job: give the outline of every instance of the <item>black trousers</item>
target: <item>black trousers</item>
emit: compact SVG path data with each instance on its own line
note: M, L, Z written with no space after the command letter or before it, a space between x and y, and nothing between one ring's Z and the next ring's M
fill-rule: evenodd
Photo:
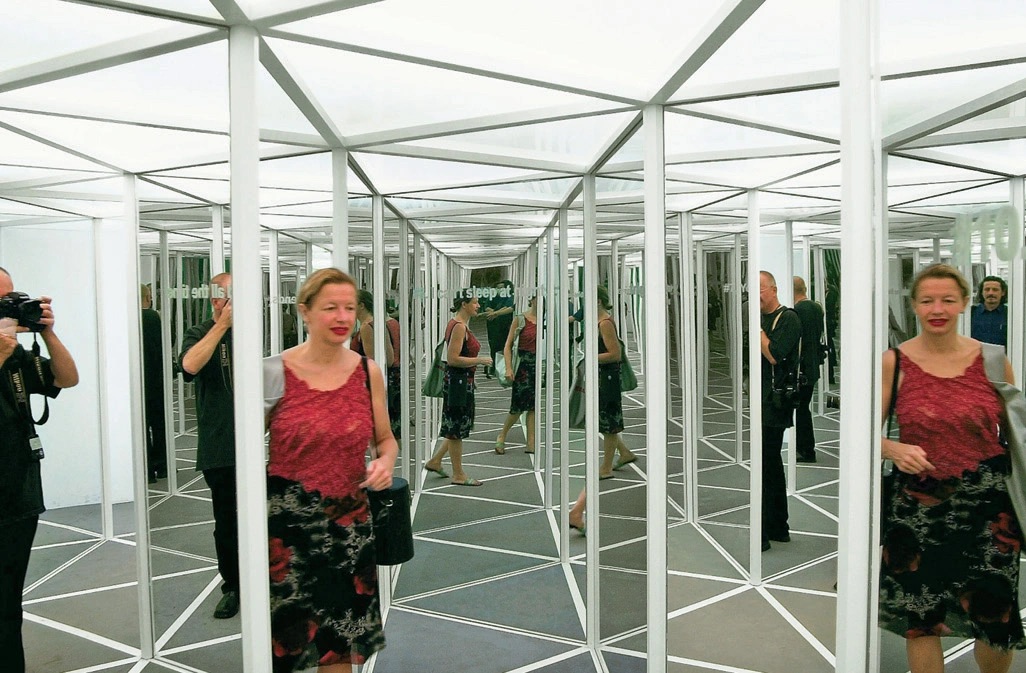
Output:
M795 413L796 435L796 452L799 457L810 458L815 458L815 441L812 415L810 406L815 388L814 385L798 387L798 403Z
M783 438L786 428L762 425L762 489L762 535L764 542L768 536L781 537L789 533L786 488L786 481L781 453Z
M167 447L165 429L165 421L162 390L158 395L147 391L145 402L145 413L147 448L147 464L149 472L166 471L167 467Z
M215 526L213 535L219 571L223 581L222 592L239 591L239 555L236 476L234 466L207 469L203 471L204 479L210 488Z
M0 526L0 534L6 545L4 552L0 557L0 671L7 673L25 673L25 664L22 637L22 597L32 544L38 524L38 514L33 516Z

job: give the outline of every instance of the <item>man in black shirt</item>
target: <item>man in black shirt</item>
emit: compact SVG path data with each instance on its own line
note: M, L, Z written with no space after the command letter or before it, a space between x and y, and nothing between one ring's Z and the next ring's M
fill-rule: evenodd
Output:
M149 483L155 483L158 479L167 478L167 444L166 440L162 334L160 314L152 308L152 293L149 286L141 285L141 294L142 351L144 376L144 412L147 447L147 474Z
M813 394L820 375L820 365L822 361L820 345L824 330L824 310L818 303L808 299L805 281L796 275L793 279L794 308L801 322L801 344L799 357L801 375L799 379L798 398L796 409L796 445L797 461L804 463L816 463L814 430L810 405Z
M796 313L779 303L774 276L764 270L760 274L760 292L762 372L762 551L770 549L770 541L789 542L788 512L785 477L781 453L784 431L793 424L794 405L780 393L792 382L797 366L798 347L802 326Z
M40 333L50 358L38 357L25 351L11 332L27 332L27 327L10 324L0 331L0 533L6 546L0 558L0 671L7 673L24 673L25 665L22 638L22 596L31 548L40 515L45 510L40 476L41 444L35 432L29 398L33 393L55 398L60 390L78 384L78 373L73 358L54 332L54 315L48 297L41 297L42 316L39 321L44 327ZM0 267L0 297L14 291L13 281L7 271Z
M235 461L235 444L232 353L232 309L230 301L231 275L223 273L212 277L210 285L213 318L189 329L184 336L181 359L184 381L196 381L196 408L198 427L197 469L201 470L210 489L215 524L214 537L218 566L222 579L222 597L215 609L214 617L220 619L233 617L239 611L239 563Z

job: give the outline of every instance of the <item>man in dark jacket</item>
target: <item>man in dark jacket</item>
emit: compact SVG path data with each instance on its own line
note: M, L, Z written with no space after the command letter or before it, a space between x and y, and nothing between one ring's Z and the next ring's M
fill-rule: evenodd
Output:
M235 463L235 444L232 351L232 309L230 301L231 275L224 273L213 277L210 283L213 318L189 329L184 336L181 360L184 381L196 381L196 408L198 427L197 469L201 470L210 489L215 524L214 537L218 566L222 579L222 597L215 609L214 617L220 619L233 617L239 611L239 560Z
M22 348L13 333L27 331L27 326L14 323L16 319L6 318L0 326L0 531L5 547L0 559L0 671L7 673L25 673L25 664L22 637L22 597L31 549L40 514L44 511L40 466L43 450L33 424L30 396L34 394L56 397L60 389L78 385L78 373L74 360L54 331L54 317L48 297L41 297L39 323L44 328L39 332L49 357L35 356ZM7 271L0 267L0 298L14 291L13 281Z
M797 461L804 463L816 463L816 458L814 429L810 405L815 388L820 376L820 365L822 361L821 341L824 333L824 311L820 304L807 298L806 282L800 277L793 277L794 308L801 322L801 337L799 358L801 375L798 381L798 398L795 415L796 429L796 445Z
M789 542L788 512L785 477L781 453L784 431L793 424L794 401L799 341L801 333L801 323L795 311L779 304L775 279L769 272L761 271L760 276L760 291L762 375L762 550L770 549L770 541Z

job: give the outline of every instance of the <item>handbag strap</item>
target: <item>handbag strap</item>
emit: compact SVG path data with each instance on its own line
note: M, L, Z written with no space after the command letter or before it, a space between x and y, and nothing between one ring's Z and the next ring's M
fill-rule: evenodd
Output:
M368 358L365 356L361 356L361 363L365 376L365 382L370 398L370 407L372 423L372 437L370 441L369 446L373 460L377 458L376 443L375 439L376 429L376 424L374 414L374 407L373 392L371 387L368 363Z
M898 383L900 372L900 358L901 354L899 348L891 348L890 350L895 354L895 363L891 387L891 393L887 419L887 437L890 438L895 411L898 392Z

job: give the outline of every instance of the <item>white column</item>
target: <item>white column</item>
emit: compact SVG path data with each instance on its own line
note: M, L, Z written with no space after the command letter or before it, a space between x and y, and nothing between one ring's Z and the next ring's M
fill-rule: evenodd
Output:
M584 287L585 301L584 323L586 411L585 445L586 449L586 496L588 504L586 512L586 528L596 533L587 536L586 547L587 569L586 596L586 639L588 647L594 650L599 646L600 634L599 571L599 490L598 469L599 441L597 428L598 408L598 384L597 273L596 209L596 179L594 173L583 176L583 195Z
M261 391L263 387L262 364L262 334L263 328L259 215L259 129L257 115L258 40L256 30L248 26L231 26L229 35L230 150L232 225L233 382L236 391ZM270 649L269 590L266 559L268 549L265 482L264 421L261 395L240 395L234 397L236 440L236 474L238 486L240 589L247 608L241 611L243 668L254 673L271 672Z
M683 406L682 415L685 515L688 521L698 522L698 439L701 435L700 419L704 405L699 382L700 371L697 333L704 333L708 323L699 316L696 330L695 277L693 259L693 215L689 211L680 218L680 305L681 325L682 398ZM698 301L697 307L706 307L706 301Z
M377 327L374 331L374 344L375 360L383 373L387 371L387 356L385 344L385 339L387 334L386 287L385 279L386 269L384 254L384 198L380 195L373 195L372 200L372 291L374 298L374 322Z
M399 448L402 459L401 475L409 481L411 477L410 468L410 410L409 395L410 387L409 364L413 355L410 348L410 312L409 295L411 284L409 241L410 229L408 219L402 218L399 224L399 267L397 301L399 307L400 345L399 361L400 365L400 424L402 437Z
M731 366L732 392L735 427L735 461L739 464L743 462L743 435L744 425L742 384L743 370L742 362L745 354L742 341L749 337L742 329L742 275L741 270L743 262L742 255L743 251L741 234L735 234L731 271L731 307L732 323L730 332L732 336L730 343L732 348ZM750 372L749 391L757 391L752 381ZM749 301L757 303L758 295L754 295ZM755 323L756 330L759 323Z
M332 216L332 265L345 272L349 273L349 257L348 176L348 151L343 148L333 148L331 152L332 170L332 197L333 201Z
M941 241L940 237L935 237L932 242L933 258L933 264L941 263L942 258L941 255Z
M815 299L821 303L825 310L826 304L825 300L827 284L825 265L824 252L822 247L818 246L813 249L814 265L816 281L815 288ZM824 358L820 368L820 378L816 402L816 408L819 414L825 413L825 393L829 387L828 358Z
M704 417L704 405L705 399L708 395L708 373L709 359L708 346L709 342L708 317L709 289L706 267L707 258L703 241L694 244L696 293L695 297L697 313L697 354L696 361L698 369L698 413L696 430L699 437L703 435ZM721 319L724 324L729 323L728 313L729 307L721 306ZM694 219L689 212L688 216ZM693 230L691 232L693 241ZM720 297L722 301L722 292Z
M748 190L748 255L747 276L749 301L748 308L749 330L744 337L748 339L749 373L749 429L751 462L750 477L750 547L749 582L754 585L762 585L761 545L762 523L762 421L761 394L762 386L761 365L760 298L761 242L759 195L758 190Z
M610 263L609 284L608 290L614 307L612 311L612 316L618 329L625 338L626 335L626 325L623 319L623 297L621 296L622 286L620 280L620 273L619 269L620 265L619 244L618 239L613 239L610 244L611 246ZM624 341L626 345L626 339Z
M172 362L176 356L171 339L170 258L167 232L162 230L159 234L159 275L161 322L161 340L163 387L162 394L164 402L165 430L165 444L167 448L167 468L168 490L172 493L178 493L175 432L174 425L173 388Z
M270 353L274 355L280 353L282 349L282 307L280 267L279 258L279 232L275 230L268 230L269 256L269 304L268 308L270 321Z
M430 349L434 346L425 337L426 318L424 313L425 297L428 286L425 275L423 255L423 242L420 234L414 234L413 239L413 319L412 324L408 322L402 325L410 325L414 335L414 409L413 413L414 425L414 443L415 461L410 485L419 493L421 481L420 477L422 465L425 458L425 421L427 417L421 386L425 376L425 357L429 366L433 354Z
M183 296L178 295L176 306L176 333L177 339L175 347L175 358L178 358L182 350L184 334L184 308L186 303ZM179 416L178 435L184 435L186 431L185 394L185 386L183 378L180 374L177 378L177 399ZM176 288L181 292L184 285L184 256L180 253L175 256L176 262L176 275L177 281Z
M1024 230L1024 176L1010 178L1010 203L1017 213L1008 237L1018 242L1015 257L1008 262L1009 270L1008 325L1013 326L1008 332L1008 355L1012 365L1016 382L1021 386L1026 377L1026 346L1022 327L1026 322L1026 290L1023 286L1026 281L1024 270L1023 244Z
M560 488L561 502L559 523L560 537L560 561L565 564L569 562L569 527L568 520L569 504L577 495L569 492L570 486L569 474L570 464L569 447L568 402L573 376L573 362L569 323L567 310L571 285L567 283L568 257L568 211L565 207L558 210L558 249L557 276L559 284L558 309L555 313L559 318L557 322L551 323L559 332L560 352L556 355L561 373L560 378L559 444L560 452ZM549 366L554 369L556 365L555 358Z
M793 278L795 274L793 252L794 246L793 223L790 219L784 222L784 241L787 252L785 259L785 279L778 279L778 287L782 285L780 302L787 306L794 307ZM792 495L796 489L797 478L796 455L796 428L793 424L786 432L787 443L786 486L788 495Z
M125 284L124 293L118 301L126 306L128 314L137 318L130 323L127 343L128 347L129 397L130 417L127 421L131 429L133 470L132 471L135 500L133 504L136 520L136 565L139 587L151 588L153 575L150 554L148 481L146 447L146 429L144 425L142 346L141 301L138 282L139 274L138 236L139 220L136 175L125 174L124 179L124 211L123 224L130 267L127 277L134 281ZM139 604L140 647L143 658L152 658L154 654L155 632L151 591L141 590L137 592ZM105 492L110 474L109 466L103 468ZM107 540L107 514L105 501L104 514L104 533ZM110 460L109 446L105 446L104 461ZM127 419L117 419L117 422L124 423ZM98 221L94 220L94 233Z
M837 631L836 661L844 662L845 671L866 672L877 670L876 577L874 571L879 533L876 529L880 464L879 371L880 332L886 323L886 285L881 267L886 261L886 237L880 239L882 164L877 93L879 77L875 39L877 6L876 0L841 0L840 78L842 109L841 146L842 191L841 222L842 274L841 300L843 306L862 306L870 310L842 312L840 331L845 335L865 334L867 316L876 339L846 338L841 360L843 405L840 420L840 446L860 446L870 450L840 452Z
M224 209L222 205L218 204L212 207L212 233L210 257L211 272L210 278L225 271L224 219Z
M546 454L545 488L546 492L545 507L551 510L553 506L553 480L554 460L553 427L555 416L552 402L555 395L555 344L557 340L555 328L562 315L562 310L557 311L557 305L555 299L555 285L558 281L559 276L557 272L554 246L555 233L554 228L550 225L547 236L546 255L545 309L543 323L549 328L544 330L545 380L545 436L544 443ZM566 500L567 492L560 490ZM567 322L563 317L562 322Z
M667 596L667 531L666 527L667 499L666 495L667 471L666 434L668 386L667 367L657 366L656 362L664 360L667 352L665 202L664 112L662 105L650 105L643 109L644 155L644 224L645 276L644 291L645 305L644 354L650 358L646 370L645 387L647 448L647 577L647 649L649 673L662 673L666 671Z

